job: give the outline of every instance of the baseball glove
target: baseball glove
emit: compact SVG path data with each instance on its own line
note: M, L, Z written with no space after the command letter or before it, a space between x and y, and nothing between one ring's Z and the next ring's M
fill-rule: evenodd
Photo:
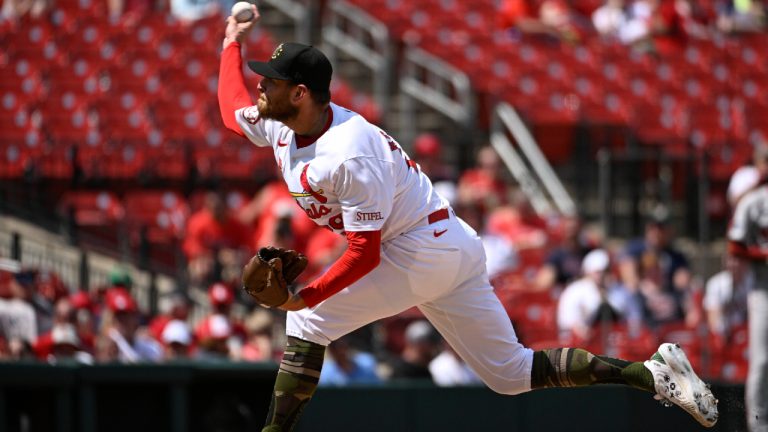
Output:
M308 265L307 257L297 251L274 247L264 247L244 266L242 280L244 290L262 305L268 307L276 307L285 303L290 295L288 287Z

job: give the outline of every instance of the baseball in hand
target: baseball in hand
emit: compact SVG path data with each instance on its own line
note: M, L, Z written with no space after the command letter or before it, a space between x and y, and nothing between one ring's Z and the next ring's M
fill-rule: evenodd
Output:
M241 1L234 4L231 10L231 14L235 19L236 21L241 23L250 21L253 19L254 15L251 3L245 1Z

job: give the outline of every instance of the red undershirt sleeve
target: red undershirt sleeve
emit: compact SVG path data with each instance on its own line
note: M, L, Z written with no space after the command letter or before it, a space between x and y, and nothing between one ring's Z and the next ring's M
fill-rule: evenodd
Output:
M346 232L348 248L342 256L330 267L326 273L306 286L299 294L309 308L316 305L352 284L377 267L380 262L381 231L364 231L362 232Z
M744 243L733 241L728 241L728 252L732 255L738 257L745 258L751 260L755 260L762 261L768 259L768 252L758 247L754 246L751 247L744 244Z
M226 127L241 136L245 137L236 120L235 114L236 110L253 105L253 103L246 87L242 71L242 67L241 46L239 42L232 42L222 51L220 67L218 87L218 99L223 122Z

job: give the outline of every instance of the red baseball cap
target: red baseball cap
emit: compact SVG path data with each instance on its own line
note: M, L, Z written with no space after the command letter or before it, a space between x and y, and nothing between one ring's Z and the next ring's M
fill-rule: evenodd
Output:
M91 298L89 294L85 291L79 290L69 296L69 300L72 305L74 309L89 309L93 306Z
M139 311L135 301L127 291L121 288L113 288L106 293L106 304L109 309L114 312L134 312Z
M234 300L234 295L232 291L225 283L217 282L210 286L208 293L211 305L226 305L231 304Z
M416 155L421 156L436 156L440 154L441 150L441 144L439 138L435 134L429 133L423 133L416 138L413 145Z

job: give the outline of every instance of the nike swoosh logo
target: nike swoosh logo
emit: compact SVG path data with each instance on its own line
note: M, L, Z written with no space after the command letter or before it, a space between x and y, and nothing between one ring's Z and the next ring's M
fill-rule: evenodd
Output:
M278 140L277 146L278 145L280 147L284 147L289 145L289 143L282 142Z
M444 234L449 230L447 229L445 229L441 231L434 230L433 234L435 238L439 237Z

